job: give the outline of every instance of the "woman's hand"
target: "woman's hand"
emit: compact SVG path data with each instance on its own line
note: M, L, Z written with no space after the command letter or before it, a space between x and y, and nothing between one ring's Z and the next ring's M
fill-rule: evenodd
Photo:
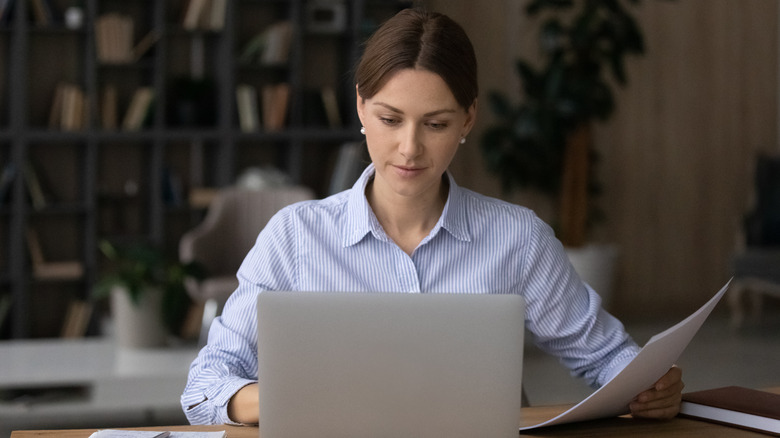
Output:
M639 394L630 404L630 408L632 416L638 418L660 419L667 420L676 416L679 412L684 384L682 381L682 370L674 365L667 373L658 380L652 388Z

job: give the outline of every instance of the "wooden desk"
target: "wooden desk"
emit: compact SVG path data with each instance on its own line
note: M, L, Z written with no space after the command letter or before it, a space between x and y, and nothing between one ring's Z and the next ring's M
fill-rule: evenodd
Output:
M705 422L681 418L676 418L670 421L639 420L625 417L615 418L569 424L540 429L520 436L527 437L622 437L628 436L637 438L665 436L674 437L700 437L704 438L733 437L739 438L766 437L766 435ZM137 430L182 430L215 431L225 430L228 438L257 438L259 434L257 427L240 427L221 425L214 426L186 426L133 428ZM10 438L56 437L65 438L88 438L96 429L75 429L71 430L14 431ZM548 419L562 412L571 405L565 406L554 406L523 408L524 421L534 423Z

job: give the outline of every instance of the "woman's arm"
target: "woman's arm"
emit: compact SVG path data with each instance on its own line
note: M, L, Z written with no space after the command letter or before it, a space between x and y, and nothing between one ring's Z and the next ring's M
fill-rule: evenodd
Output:
M243 387L230 399L227 410L229 418L235 422L245 424L254 424L258 423L259 417L259 401L258 384L254 383Z

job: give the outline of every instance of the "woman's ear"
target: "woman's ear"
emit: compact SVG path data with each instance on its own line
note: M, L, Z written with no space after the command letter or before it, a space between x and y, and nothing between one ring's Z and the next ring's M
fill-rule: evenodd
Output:
M361 125L365 125L363 121L364 117L363 113L365 102L360 95L358 86L357 83L355 87L356 93L356 107L358 116L361 122Z
M467 110L467 117L466 121L464 125L464 130L463 137L467 136L470 132L474 125L476 120L478 100L475 98L472 104Z

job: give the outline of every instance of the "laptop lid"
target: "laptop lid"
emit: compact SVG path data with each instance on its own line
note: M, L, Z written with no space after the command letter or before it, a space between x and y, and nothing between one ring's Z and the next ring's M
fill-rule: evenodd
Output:
M259 422L260 435L265 438L316 436L321 437L429 437L517 436L520 416L525 302L522 297L514 295L305 292L263 292L258 297L258 340Z

